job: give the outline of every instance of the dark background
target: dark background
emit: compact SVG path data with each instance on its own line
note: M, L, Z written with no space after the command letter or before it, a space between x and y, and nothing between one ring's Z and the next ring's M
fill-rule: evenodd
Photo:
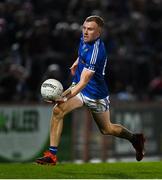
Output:
M162 90L162 54L161 50L162 46L162 0L70 0L10 0L0 1L0 102L41 102L40 93L40 86L42 81L50 77L56 78L62 82L65 88L69 87L71 78L69 68L76 58L77 54L78 43L80 38L81 26L84 20L87 16L95 14L103 17L105 21L105 27L103 35L103 39L105 43L108 54L108 60L106 80L109 85L109 89L112 97L119 100L144 101L156 101L161 98Z

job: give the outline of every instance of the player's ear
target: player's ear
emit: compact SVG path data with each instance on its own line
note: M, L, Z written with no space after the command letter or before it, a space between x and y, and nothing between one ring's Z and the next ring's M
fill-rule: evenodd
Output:
M99 33L101 34L103 32L103 28L99 27Z
M98 36L101 36L102 32L102 28L100 27L98 27Z

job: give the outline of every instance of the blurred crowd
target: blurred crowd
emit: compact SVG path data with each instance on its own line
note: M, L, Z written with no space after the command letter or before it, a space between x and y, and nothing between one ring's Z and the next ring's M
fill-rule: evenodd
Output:
M0 102L40 102L40 86L43 81L48 78L55 78L63 82L64 88L68 88L71 78L69 68L77 57L77 50L80 37L82 23L87 16L95 14L103 17L105 21L105 29L102 37L106 45L109 60L108 62L106 80L109 85L109 89L114 98L121 100L158 100L162 95L162 4L162 0L68 0L1 0L0 3Z

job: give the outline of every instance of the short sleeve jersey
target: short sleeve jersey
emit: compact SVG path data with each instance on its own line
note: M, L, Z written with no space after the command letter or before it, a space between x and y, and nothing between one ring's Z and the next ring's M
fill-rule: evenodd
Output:
M81 92L84 95L90 98L95 99L100 99L104 98L108 96L108 88L106 83L104 79L105 69L107 62L107 57L105 47L103 41L99 38L93 42L89 43L84 43L83 38L84 37L81 37L80 42L78 53L79 62L73 79L73 83L77 83L80 81L80 77L83 70L85 68L89 70L94 72L94 74L86 86Z

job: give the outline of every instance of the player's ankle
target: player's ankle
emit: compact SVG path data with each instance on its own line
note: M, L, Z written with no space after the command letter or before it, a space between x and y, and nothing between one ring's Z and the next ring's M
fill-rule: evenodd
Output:
M56 155L58 150L59 149L55 146L49 146L49 151L54 155Z
M136 141L136 134L132 134L132 136L130 140L131 143L135 143Z

